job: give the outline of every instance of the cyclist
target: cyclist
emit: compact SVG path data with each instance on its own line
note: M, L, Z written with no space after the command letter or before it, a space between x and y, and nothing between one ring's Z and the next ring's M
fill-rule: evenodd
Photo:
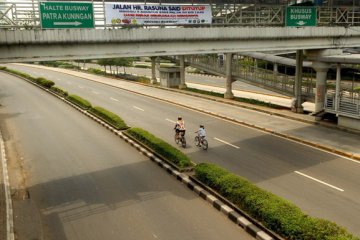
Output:
M186 131L185 127L185 123L183 119L181 118L183 117L178 117L178 119L175 125L174 129L176 133L176 136L179 137L179 132L183 138L185 135L185 131Z
M201 143L202 141L206 136L206 132L205 129L203 125L200 125L199 129L195 132L198 134L200 141Z

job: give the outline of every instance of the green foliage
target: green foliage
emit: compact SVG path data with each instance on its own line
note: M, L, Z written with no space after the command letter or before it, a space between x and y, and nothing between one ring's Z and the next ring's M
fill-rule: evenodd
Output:
M68 95L66 98L66 99L75 104L81 108L87 110L91 108L91 103L88 101L84 99L79 96L75 95Z
M120 66L129 67L133 65L133 58L110 58L108 59L101 59L97 60L97 63L102 66Z
M254 99L251 99L239 97L235 97L234 99L235 101L247 103L256 105L261 106L268 107L276 109L282 109L283 107L273 104L269 102L265 102ZM203 90L192 88L187 88L184 90L212 96L224 98L224 94L210 91Z
M354 90L354 91L359 92L360 92L360 85L359 87L355 87Z
M8 69L4 66L0 66L0 70L6 71L4 70Z
M68 96L68 92L56 86L52 86L50 89L50 90L63 97L67 97Z
M5 67L3 70L10 73L17 75L32 81L36 82L36 78L34 78L31 76L25 73L20 72L16 70L10 69Z
M213 164L202 163L195 166L195 175L200 181L217 191L223 196L245 211L254 218L261 222L268 228L272 230L287 239L312 240L360 240L350 234L343 228L330 221L321 219L313 218L305 214L295 205L273 194L258 187L247 180Z
M36 78L35 81L38 84L48 89L55 85L56 84L52 81L41 77L40 78Z
M152 67L151 66L138 64L135 64L134 67L137 68L144 68L148 69Z
M89 71L87 72L93 73L97 75L106 75L106 72L99 69L91 68L90 68L86 70Z
M126 131L126 132L153 150L157 153L176 165L180 167L189 167L193 166L193 164L188 156L183 153L163 140L156 137L147 131L140 128L131 128Z
M123 130L128 129L128 127L124 121L117 115L101 107L94 107L90 109L90 112L99 117L114 127L119 130Z

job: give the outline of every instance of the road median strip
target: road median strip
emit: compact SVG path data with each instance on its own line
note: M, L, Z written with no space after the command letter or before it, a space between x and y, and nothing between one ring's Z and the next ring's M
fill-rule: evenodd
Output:
M156 156L159 150L153 150L160 146L160 152L165 154L164 158L167 159L173 155L167 155L167 149L169 146L162 142L154 136L141 129L130 129L125 133L104 122L90 112L69 101L60 95L41 86L39 86L55 96L70 104L83 113L100 123L107 128L133 146L187 186L201 197L212 204L216 209L224 214L231 220L242 227L250 234L258 239L264 240L273 239L282 239L277 234L269 235L267 229L263 228L267 233L257 226L252 223L248 226L241 215L240 217L230 207L202 187L207 186L212 188L227 199L226 195L236 193L237 186L242 186L244 181L249 186L244 196L240 197L240 203L237 207L247 209L253 217L247 218L253 223L253 218L258 219L270 229L281 230L280 234L284 237L288 238L305 239L293 234L292 226L295 227L296 224L300 224L309 232L304 231L300 234L314 236L314 239L337 239L328 237L327 232L335 236L339 235L342 240L358 240L358 238L354 237L344 229L329 221L325 220L312 218L306 215L301 218L301 211L294 205L266 191L259 188L246 180L237 180L242 178L231 173L227 173L218 166L202 163L195 166L195 176L202 184L194 183L193 178L180 172L167 162L165 162ZM283 201L286 206L293 206L289 209L295 209L295 213L287 216L288 207L282 208L272 211L274 202L282 207ZM239 204L235 194L228 196L230 201ZM288 221L296 221L285 229L281 228ZM151 149L145 148L136 141L145 142L150 142L150 144L144 144ZM257 213L257 204L262 205L261 212ZM211 169L213 170L204 173L204 166ZM292 219L300 214L300 220ZM186 162L185 166L180 163L180 167L189 167ZM245 205L241 203L246 198L251 199L245 201ZM25 79L38 86L39 85L26 78ZM182 161L176 160L176 165ZM221 185L218 181L224 181ZM228 184L232 186L228 190ZM272 197L277 201L273 202ZM256 128L262 129L257 126Z

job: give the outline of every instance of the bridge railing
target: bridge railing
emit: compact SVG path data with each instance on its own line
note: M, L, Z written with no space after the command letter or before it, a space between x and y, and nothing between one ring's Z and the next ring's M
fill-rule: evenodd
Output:
M229 26L285 26L285 17L286 5L280 5L242 4L211 4L213 21L212 24L202 25L191 25L189 26L206 27ZM39 0L25 0L23 1L14 1L0 2L0 28L40 28L39 9ZM318 13L317 20L319 26L346 25L360 26L360 6L317 6ZM104 1L93 1L94 11L95 27L99 28L148 27L140 25L106 25L104 9L105 2ZM152 25L159 27L166 27L163 25ZM174 26L182 27L185 25L171 25Z
M282 73L250 65L241 61L239 56L236 56L232 64L232 74L234 79L246 82L250 84L260 86L273 91L290 96L294 96L295 76ZM225 63L223 59L213 55L194 55L186 57L186 62L192 66L208 72L225 76ZM304 74L302 84L302 95L310 99L314 97L315 80L309 75Z
M335 91L327 91L326 97L325 100L325 110L328 112L334 113L354 118L359 118L360 120L360 93L358 92L350 91L346 90L342 90L338 98L338 102L337 100L336 102Z

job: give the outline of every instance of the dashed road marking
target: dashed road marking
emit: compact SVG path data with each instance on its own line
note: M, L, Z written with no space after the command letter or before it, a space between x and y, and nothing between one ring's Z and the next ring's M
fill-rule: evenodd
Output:
M136 106L133 106L133 108L134 108L141 111L145 111L145 110Z
M109 98L114 101L120 101L118 99L111 97Z
M79 85L77 86L81 89L85 88L83 86Z
M166 119L164 120L168 121L172 123L176 123L176 122L170 119Z
M344 190L340 188L334 186L325 182L310 176L305 174L298 171L293 171L296 173L300 175L315 181L325 185L329 187L333 188L339 191L343 192Z
M96 94L100 94L100 93L93 90L92 89L92 93Z
M237 146L227 142L218 138L213 138L216 140L223 143L233 147L237 149L241 148Z

